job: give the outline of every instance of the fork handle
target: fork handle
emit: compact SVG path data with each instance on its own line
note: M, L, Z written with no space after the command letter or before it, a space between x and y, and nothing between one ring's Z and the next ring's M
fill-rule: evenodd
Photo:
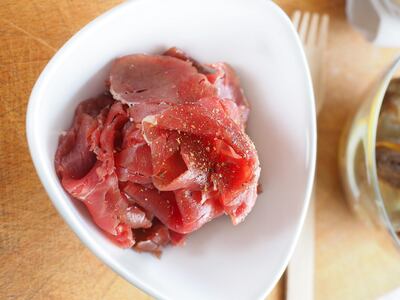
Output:
M312 198L311 196L309 207L304 225L297 244L294 253L287 269L286 284L286 300L310 300L314 299L314 264L315 266L314 257L314 240L315 201L314 197L315 191L313 191Z

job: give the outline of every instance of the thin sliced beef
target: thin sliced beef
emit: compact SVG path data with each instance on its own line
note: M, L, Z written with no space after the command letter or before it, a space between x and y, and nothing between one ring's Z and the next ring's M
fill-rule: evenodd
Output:
M200 73L201 73L205 75L214 74L216 71L212 68L206 65L200 63L196 60L188 55L182 50L175 47L171 47L166 51L162 55L174 57L184 61L190 62L198 71Z
M135 229L145 228L149 228L152 226L152 222L153 216L148 214L144 210L139 207L135 205L129 206L126 210L124 221L130 228Z
M163 53L163 55L174 57L184 61L190 62L199 72L207 76L208 81L215 87L217 92L215 95L221 99L228 99L234 102L237 106L226 104L233 115L233 120L239 124L244 128L247 121L250 109L249 108L249 104L240 85L240 81L234 69L230 65L226 63L202 64L188 55L183 50L173 47Z
M202 204L201 192L192 193L188 190L180 190L173 192L161 192L154 188L147 188L137 184L128 183L124 186L123 191L130 201L144 208L145 210L153 212L156 217L172 231L182 234L186 234L196 230L209 221L223 213L223 208L216 199L208 199Z
M73 126L66 134L61 136L55 157L55 163L56 171L59 177L64 177L76 179L82 178L93 166L96 162L96 156L90 149L90 136L97 126L96 120L85 114L83 114L76 119Z
M184 188L194 190L200 190L207 180L207 174L200 168L195 165L193 159L195 154L200 159L200 151L204 151L204 148L197 146L195 150L194 147L189 148L190 142L194 141L193 137L161 129L144 121L145 127L144 131L146 139L151 148L153 168L153 183L158 190L163 191L172 191Z
M220 216L224 211L222 206L219 202L218 198L203 199L203 195L201 191L192 191L187 189L175 190L174 192L178 208L182 217L182 222L185 228L189 228L195 230L204 224L210 221L214 218Z
M113 63L111 70L109 79L110 85L110 91L115 99L127 104L143 103L174 103L186 101L196 101L203 97L215 95L215 88L208 81L205 75L198 73L196 69L189 63L173 57L152 55L137 54L125 56L118 59Z
M182 185L174 186L167 190L184 189L191 191L206 191L210 189L218 191L219 202L224 207L224 211L230 215L234 224L241 222L255 204L256 194L248 193L251 199L243 199L243 193L249 189L256 189L259 175L259 161L254 145L245 133L227 114L219 98L204 98L195 103L189 103L177 104L158 115L146 118L142 122L145 138L149 143L153 153L159 156L159 148L154 148L152 144L160 139L167 140L173 136L172 140L176 140L175 148L171 148L174 155L165 160L160 159L157 163L165 168L160 168L161 174L155 174L159 177L163 174L169 183L178 182ZM196 176L186 178L188 171ZM182 184L182 178L186 180L186 185ZM169 163L172 157L174 163ZM181 149L178 153L177 145Z
M136 127L134 123L126 123L122 131L121 136L122 141L120 151L114 154L115 160L116 172L120 181L122 182L129 181L142 184L148 184L152 182L153 168L152 168L150 147L146 143L139 128Z
M144 184L148 184L152 182L152 173L153 175L151 160L151 154L150 147L146 144L138 144L124 149L115 155L116 172L120 181L130 181L136 183Z
M243 105L248 108L249 104L240 85L239 78L233 68L229 64L225 63L216 63L208 65L211 68L215 70L215 72L211 74L207 75L208 80L213 84L214 84L218 91L218 97L224 99L230 99L235 102L239 106Z
M151 228L145 229L140 229L136 231L136 236L137 242L134 248L139 252L149 252L154 254L159 257L164 247L171 241L171 237L170 232L167 227L159 222L155 222L155 223Z
M83 101L76 109L72 126L60 139L55 158L55 169L65 190L74 198L83 202L95 222L113 242L124 248L132 247L139 252L148 252L158 255L167 244L182 245L186 235L198 229L208 222L224 213L230 216L234 224L241 223L254 205L257 194L257 186L260 170L257 153L252 142L244 132L249 110L249 106L241 88L239 80L233 69L225 63L206 65L200 63L177 48L171 48L162 55L128 55L114 61L107 85L111 94Z
M159 115L156 120L157 127L164 129L173 130L190 134L219 138L224 140L233 147L236 152L243 157L248 155L252 156L256 156L256 151L254 145L249 138L235 122L227 115L223 106L218 98L214 97L210 98L204 98L194 103L185 103L176 105ZM146 137L146 128L145 135Z
M63 185L67 192L77 199L83 201L98 226L105 231L122 247L131 247L134 243L133 236L130 228L121 223L121 215L125 214L129 204L125 197L120 193L117 176L114 170L114 145L116 134L126 120L127 116L120 103L116 103L109 107L112 102L109 97L100 97L83 102L77 109L72 127L60 140L55 161L55 167Z
M239 106L231 100L229 99L223 98L225 99L220 99L222 105L224 109L226 114L238 125L240 126L243 131L245 128L249 113L249 109L243 105Z
M164 103L166 102L162 102L160 103L136 103L131 105L128 111L130 117L132 122L139 123L147 116L161 113L165 110L170 107L170 104Z
M245 96L242 87L241 89L239 78L233 68L229 64L223 63L216 63L208 66L216 71L211 74L207 75L208 80L214 85L217 90L217 96L222 99L230 99L237 105L237 109L239 113L240 117L240 124L245 128L248 117L250 110L248 101Z
M91 136L92 134L98 126L97 122L95 118L103 109L111 105L115 101L109 96L104 95L99 97L86 100L80 103L75 112L75 116L71 128L65 134L60 136L59 143L55 157L55 163L56 171L59 177L65 177L77 179L81 178L92 168L96 161L96 155L90 150L91 146Z
M125 193L129 200L142 207L147 211L152 212L162 223L167 225L170 229L178 232L182 232L176 229L180 229L182 225L181 220L181 216L175 200L174 192L161 192L154 188L150 188L137 184L131 183L129 182L124 186L123 191Z

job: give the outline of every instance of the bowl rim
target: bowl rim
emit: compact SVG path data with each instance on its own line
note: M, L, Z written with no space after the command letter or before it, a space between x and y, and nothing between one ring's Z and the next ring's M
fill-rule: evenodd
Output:
M42 167L43 155L39 153L35 137L34 126L29 126L34 124L36 111L38 110L38 103L42 90L46 88L47 79L62 60L64 56L68 54L70 47L77 39L89 34L98 23L106 21L109 18L118 13L126 7L143 1L145 0L134 0L124 2L112 8L98 16L84 26L69 39L54 55L49 61L40 74L30 94L26 116L26 133L28 142L28 146L35 169L44 188L54 206L67 224L84 245L98 258L120 276L141 290L158 299L168 299L168 297L162 294L150 285L136 277L134 273L127 273L106 251L95 246L94 240L88 233L79 223L76 216L66 207L63 201L59 201L60 195L55 184L50 181L46 180L50 176L49 171ZM258 299L263 299L270 293L281 277L292 256L298 241L307 213L313 188L315 172L317 143L316 114L313 87L308 63L299 37L291 21L284 11L276 4L272 1L263 1L265 8L273 11L287 26L297 46L306 77L306 83L305 89L309 95L310 109L310 134L308 138L308 160L306 166L308 166L308 171L304 197L304 202L300 216L298 225L294 233L294 238L287 255L284 260L280 270L275 273L270 285L266 287L260 295Z

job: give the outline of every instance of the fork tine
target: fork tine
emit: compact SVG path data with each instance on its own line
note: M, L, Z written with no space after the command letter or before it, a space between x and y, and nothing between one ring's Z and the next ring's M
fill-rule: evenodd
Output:
M318 60L320 65L324 65L326 58L326 50L328 39L329 17L328 15L324 14L321 18L319 33L316 47L318 50L319 56ZM326 71L325 73L322 67L318 71L317 78L318 76L318 89L316 92L316 99L318 99L317 104L317 108L320 109L323 104L325 98L326 80Z
M301 13L299 10L297 10L293 13L292 18L292 22L294 26L296 31L298 31L299 23L300 23Z
M316 45L318 29L319 15L318 13L313 13L311 17L311 20L308 32L307 41L306 39L306 44L312 46Z
M329 16L326 14L324 14L321 19L320 28L317 42L318 46L323 47L325 47L327 43L328 35L329 20Z
M310 14L309 12L305 12L302 19L301 20L300 26L298 31L299 33L299 35L303 43L305 43L306 39L306 37L309 25Z

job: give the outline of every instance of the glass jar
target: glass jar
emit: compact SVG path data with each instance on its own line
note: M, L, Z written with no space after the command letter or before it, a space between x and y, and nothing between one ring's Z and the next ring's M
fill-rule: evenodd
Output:
M383 101L390 82L394 78L400 76L400 56L376 81L368 90L365 99L343 132L340 144L339 155L339 165L341 173L341 177L347 200L354 212L366 222L387 229L396 245L400 248L400 239L398 234L400 233L400 189L393 186L382 180L378 175L376 157L377 136L379 120ZM395 133L400 142L400 130Z

